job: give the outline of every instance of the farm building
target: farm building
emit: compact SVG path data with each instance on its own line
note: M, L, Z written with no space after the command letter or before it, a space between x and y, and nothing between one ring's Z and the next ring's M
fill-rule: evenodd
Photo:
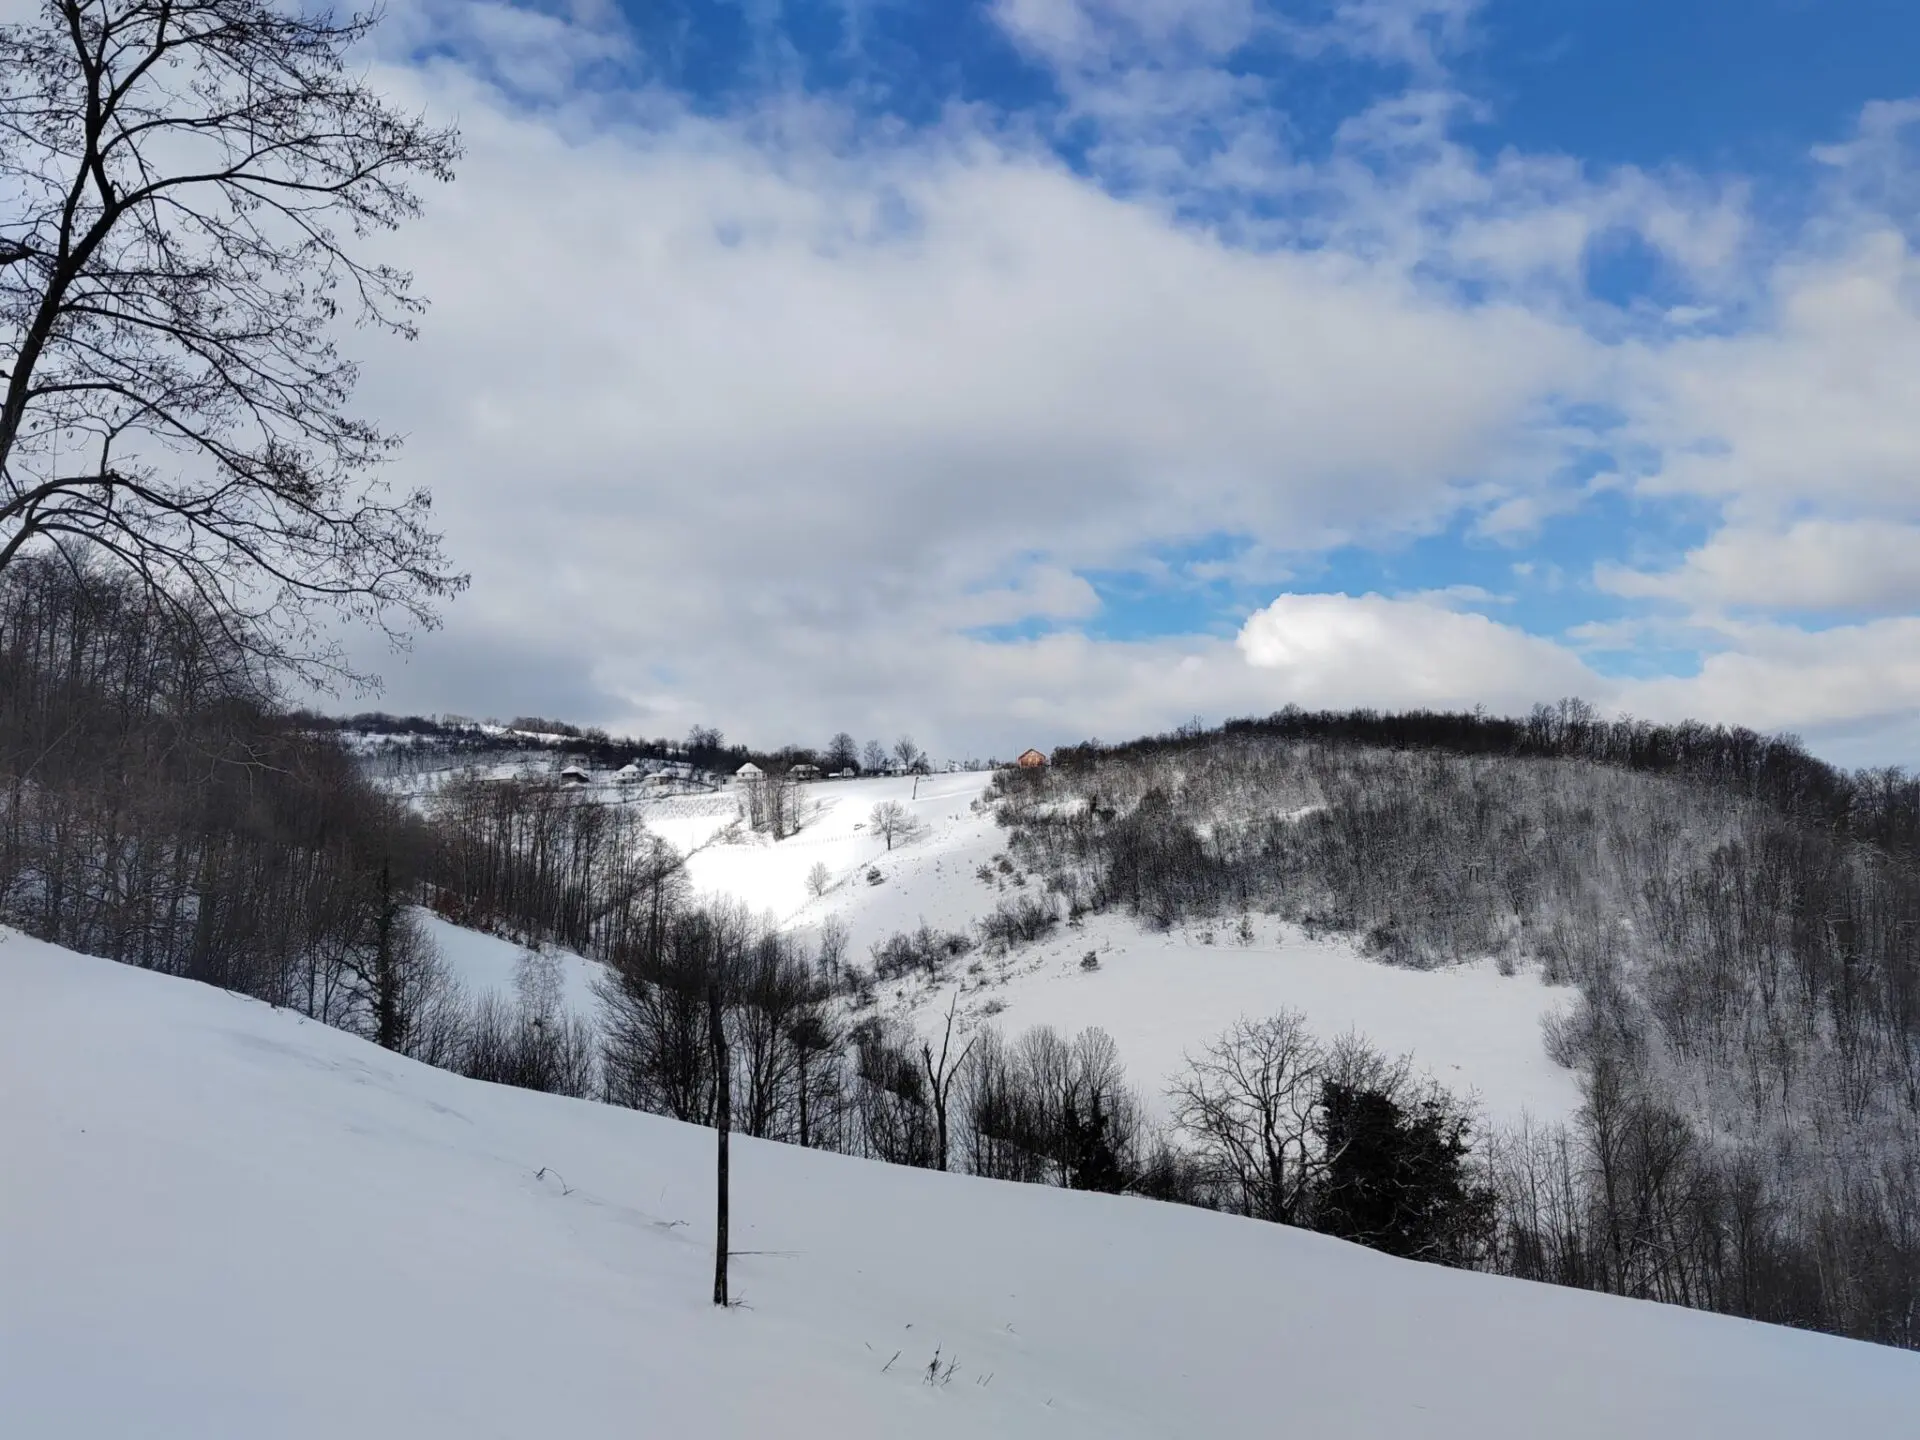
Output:
M591 782L591 775L585 768L575 765L569 765L559 771L559 777L562 782L568 784L586 784Z
M739 767L734 773L734 780L743 783L749 783L764 778L765 772L758 766L750 761Z
M1046 754L1038 750L1030 748L1019 755L1016 762L1018 767L1028 769L1045 767L1048 763Z

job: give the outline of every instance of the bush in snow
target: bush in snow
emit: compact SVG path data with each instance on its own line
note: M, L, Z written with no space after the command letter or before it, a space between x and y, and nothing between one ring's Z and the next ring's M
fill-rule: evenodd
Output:
M924 973L929 979L938 979L950 963L966 955L973 947L973 942L964 934L936 931L923 923L915 932L896 934L876 944L872 951L875 973L881 980L893 980L912 973Z
M1002 901L992 913L977 922L986 943L998 949L1006 949L1016 944L1031 943L1050 933L1059 924L1059 915L1051 898L1028 894L1011 901Z

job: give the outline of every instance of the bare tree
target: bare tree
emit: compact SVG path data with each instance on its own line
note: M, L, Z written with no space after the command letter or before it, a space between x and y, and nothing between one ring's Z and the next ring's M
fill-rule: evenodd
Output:
M394 495L374 477L398 441L346 409L357 375L333 340L344 317L410 337L421 306L404 271L356 257L351 242L417 214L416 179L450 179L457 135L400 112L365 84L349 60L378 17L253 0L41 0L39 19L0 28L0 383L0 569L46 541L72 542L115 561L168 601L212 617L258 658L323 684L358 680L322 621L341 612L400 642L466 581L446 568L423 490Z
M1309 1187L1309 1149L1324 1070L1324 1055L1299 1012L1286 1011L1265 1020L1240 1019L1206 1049L1170 1087L1175 1117L1196 1142L1217 1183L1230 1190L1243 1213L1283 1223L1292 1220Z
M816 862L809 870L806 880L808 890L816 898L823 896L831 888L832 882L831 873L824 862Z
M893 756L903 771L911 772L923 767L926 763L926 757L910 735L902 735L896 741L893 748Z
M835 734L829 742L824 759L827 770L834 773L855 768L859 763L859 746L850 733L842 731Z
M743 809L750 828L757 832L769 833L776 842L797 833L801 825L801 790L789 772L782 770L759 774L748 780L744 786Z
M860 758L862 769L867 772L876 773L884 770L887 765L887 749L876 739L870 739L863 745Z
M913 819L904 805L897 801L884 801L875 805L868 821L874 833L884 838L889 852L896 840L904 841L912 837L916 827Z
M941 1051L936 1061L929 1041L921 1041L921 1056L932 1096L936 1126L937 1169L947 1171L949 1162L949 1105L956 1073L962 1070L974 1043L970 1039L957 1056L949 1059L953 1026L959 994L957 988L946 1016Z

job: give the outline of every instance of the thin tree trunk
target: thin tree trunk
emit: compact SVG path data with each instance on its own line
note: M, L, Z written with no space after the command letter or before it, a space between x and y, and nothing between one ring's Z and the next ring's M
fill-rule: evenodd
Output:
M719 987L711 984L708 993L709 1025L715 1068L715 1109L714 1120L717 1136L717 1194L715 1272L713 1302L717 1306L728 1307L729 1188L730 1090L730 1067L727 1054Z

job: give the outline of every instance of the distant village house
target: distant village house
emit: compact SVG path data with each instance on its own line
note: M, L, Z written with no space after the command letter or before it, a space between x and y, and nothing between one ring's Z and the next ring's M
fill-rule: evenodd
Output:
M1048 764L1047 756L1039 750L1030 748L1019 755L1016 762L1017 766L1024 769L1042 768Z

